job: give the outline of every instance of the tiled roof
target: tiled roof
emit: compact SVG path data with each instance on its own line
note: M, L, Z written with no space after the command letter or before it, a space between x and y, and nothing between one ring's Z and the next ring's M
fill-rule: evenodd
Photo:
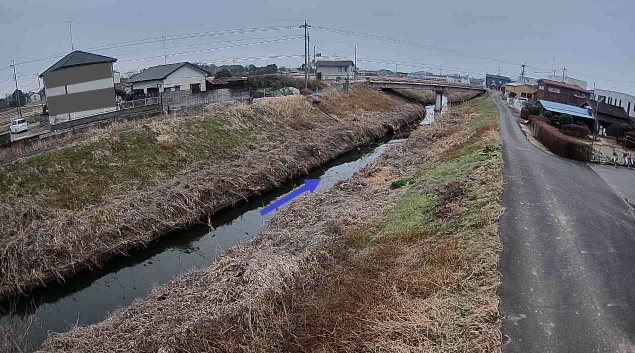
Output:
M578 91L586 93L588 93L588 91L578 86L573 85L566 83L544 79L539 80L541 81L548 85L560 87Z
M182 67L187 65L203 72L206 74L211 74L206 70L198 66L192 64L188 62L183 62L181 63L176 63L172 64L162 65L151 67L131 77L128 82L134 83L137 82L161 80L165 78L172 73Z
M109 62L113 62L117 61L117 59L105 56L90 53L77 50L72 52L65 56L50 67L45 71L42 74L67 68L72 67L93 64L104 63Z

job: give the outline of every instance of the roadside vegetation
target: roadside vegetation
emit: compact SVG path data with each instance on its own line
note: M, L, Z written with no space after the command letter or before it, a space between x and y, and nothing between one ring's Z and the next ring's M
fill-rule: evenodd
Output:
M47 281L66 278L81 269L98 266L109 258L136 246L144 245L171 230L199 221L202 217L251 195L275 187L278 182L302 174L343 153L384 134L392 128L418 120L422 114L421 108L375 91L360 88L347 92L326 92L319 107L313 104L309 98L297 96L268 100L253 105L217 106L181 112L167 118L152 119L146 123L133 125L127 131L112 131L0 167L0 220L0 257L0 297L42 285Z
M106 352L124 349L135 352L363 352L483 352L496 351L500 346L500 319L496 292L500 278L496 268L500 246L496 225L501 211L498 201L502 185L500 144L494 105L484 97L478 99L451 109L437 123L417 129L407 141L392 147L382 156L351 178L328 190L294 200L292 206L277 215L261 234L244 244L232 248L212 267L189 273L151 292L148 297L135 301L131 307L118 310L104 322L51 337L42 347L43 351Z

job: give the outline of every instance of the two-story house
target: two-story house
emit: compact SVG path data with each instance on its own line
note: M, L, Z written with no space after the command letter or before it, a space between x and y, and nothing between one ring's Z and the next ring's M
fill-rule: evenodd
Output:
M537 89L535 95L535 100L545 100L570 105L579 106L590 99L590 92L583 88L578 86L562 82L558 82L546 79L539 79L537 85Z
M332 80L339 81L347 79L354 79L355 70L355 66L353 61L349 60L341 60L337 61L329 60L320 60L315 63L316 67L316 71L318 79L327 80Z

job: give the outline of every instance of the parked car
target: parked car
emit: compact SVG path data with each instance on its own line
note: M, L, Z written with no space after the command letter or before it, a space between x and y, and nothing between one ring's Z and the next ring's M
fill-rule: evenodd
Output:
M28 131L28 124L26 120L24 119L17 119L13 120L10 126L10 132L16 134L24 131Z

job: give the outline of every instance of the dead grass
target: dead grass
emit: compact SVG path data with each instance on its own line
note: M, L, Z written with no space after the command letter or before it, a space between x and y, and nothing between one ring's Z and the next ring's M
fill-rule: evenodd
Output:
M263 232L248 242L231 249L212 267L190 273L152 291L150 295L117 312L101 324L75 328L71 332L51 337L42 347L43 351L88 352L130 351L143 352L484 352L501 350L496 291L500 277L496 267L500 245L497 235L497 223L500 207L497 202L502 184L498 133L491 129L480 129L496 117L484 118L481 106L491 104L483 99L449 110L442 123L419 129L406 142L393 147L359 173L328 190L294 200L292 206L277 215ZM455 144L463 145L459 153L451 157L443 152ZM406 178L412 181L399 188L391 188L389 183ZM479 138L466 143L476 131L481 131Z
M359 107L372 107L366 103L340 103L335 92L332 96L323 106L329 110L331 103L339 107L356 106L355 119L332 119L310 104L308 98L292 97L251 106L218 106L191 111L186 115L150 122L130 131L107 134L0 169L0 193L7 202L0 203L0 257L0 297L43 285L48 281L65 279L82 270L98 266L113 256L152 241L171 230L198 222L201 218L244 198L275 187L280 181L303 174L343 153L382 136L394 126L399 126L419 120L422 108L402 103L387 112L367 111ZM364 97L365 93L348 92L341 99L346 100Z

